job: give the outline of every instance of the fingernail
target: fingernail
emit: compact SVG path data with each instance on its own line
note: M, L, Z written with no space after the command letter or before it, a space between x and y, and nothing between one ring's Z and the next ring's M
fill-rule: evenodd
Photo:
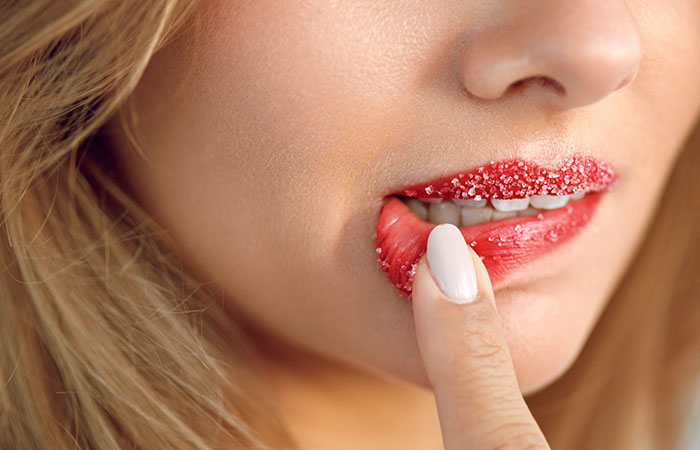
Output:
M468 246L462 234L457 227L451 224L443 224L435 226L429 236L427 244L427 258L429 267L435 281L448 300L460 304L471 303L476 299L478 290L475 270Z

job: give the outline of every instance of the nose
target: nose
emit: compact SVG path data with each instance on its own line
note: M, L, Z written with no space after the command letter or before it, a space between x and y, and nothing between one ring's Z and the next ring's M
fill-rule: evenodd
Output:
M463 85L471 95L484 99L497 99L527 86L529 95L536 95L554 102L563 108L570 109L592 104L627 85L635 78L642 56L642 48L636 25L624 0L530 0L518 8L511 8L514 12L504 14L502 10L483 21L484 25L468 37L460 55L460 75Z

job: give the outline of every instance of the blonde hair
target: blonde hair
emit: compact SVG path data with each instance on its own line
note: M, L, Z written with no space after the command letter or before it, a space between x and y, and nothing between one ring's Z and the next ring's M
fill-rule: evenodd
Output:
M134 448L149 449L279 448L289 440L248 360L255 354L232 322L227 324L227 366L221 353L223 329L207 314L215 298L188 276L153 222L106 174L95 155L97 131L133 89L152 55L184 24L194 2L124 0L11 2L0 18L0 206L2 236L0 250L0 449Z
M254 376L256 353L234 317L226 321L212 312L216 297L186 273L163 232L111 177L101 158L99 130L134 89L152 55L186 24L195 2L123 0L34 1L7 6L0 20L0 228L5 235L0 244L0 416L0 447L18 449L70 448L207 449L235 446L242 448L294 448L294 444L260 380ZM692 177L700 171L700 158L690 150L684 153L646 241L575 366L554 385L527 399L555 449L642 448L650 442L669 449L678 433L685 404L679 403L700 360L700 330L699 285L693 269L698 268L700 192Z

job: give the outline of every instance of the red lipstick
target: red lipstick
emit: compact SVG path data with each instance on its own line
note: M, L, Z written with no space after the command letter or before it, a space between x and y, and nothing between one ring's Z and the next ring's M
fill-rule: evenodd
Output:
M465 240L482 258L492 280L499 281L512 271L575 236L593 216L603 191L609 189L617 179L617 174L610 164L588 157L574 155L558 167L550 169L529 161L514 159L495 161L457 174L441 177L426 183L412 185L387 196L381 209L376 236L376 253L382 269L402 295L409 297L417 262L426 251L427 237L435 224L419 219L398 197L458 199L512 199L529 197L535 195L563 195L585 192L585 197L570 202L562 208L543 211L535 216L519 216L459 228Z

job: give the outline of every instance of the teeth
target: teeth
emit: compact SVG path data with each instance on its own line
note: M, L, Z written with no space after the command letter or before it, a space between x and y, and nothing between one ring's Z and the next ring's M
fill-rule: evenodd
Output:
M448 223L459 226L460 214L460 207L451 201L446 201L439 203L431 203L428 212L428 218L431 223Z
M485 199L478 200L470 199L453 199L452 201L458 205L461 206L465 206L474 208L481 207L485 206L487 204L487 200Z
M564 206L568 203L570 195L563 195L559 196L553 195L536 195L531 197L530 198L530 205L535 208L542 209L554 209L559 208Z
M492 199L491 202L494 208L498 211L504 212L524 210L528 208L529 202L528 198L523 198L519 199Z
M540 210L535 208L529 207L527 209L520 211L518 211L518 216L534 216L541 212L540 211Z
M504 211L494 210L491 220L494 221L507 218L513 217L517 215L517 211Z
M552 195L536 195L528 198L516 199L490 199L490 205L487 199L476 200L472 199L414 198L404 198L403 200L411 211L422 220L436 224L449 223L458 226L466 226L518 216L536 216L543 210L560 208L566 205L568 201L582 198L586 192L580 192L575 194L558 196Z
M421 201L417 199L407 199L406 203L409 209L418 217L423 220L427 220L428 214L428 210L425 204Z
M468 226L489 221L492 220L493 209L489 207L461 207L461 226Z

